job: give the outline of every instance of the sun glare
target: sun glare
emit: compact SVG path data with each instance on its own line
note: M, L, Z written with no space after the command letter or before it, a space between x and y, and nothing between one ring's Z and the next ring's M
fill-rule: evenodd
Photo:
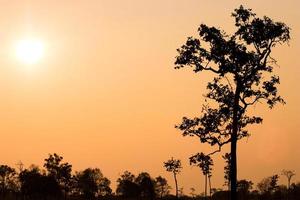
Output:
M34 64L38 62L42 57L44 53L44 47L43 43L39 40L35 39L25 39L17 42L16 47L16 55L19 61L25 64Z

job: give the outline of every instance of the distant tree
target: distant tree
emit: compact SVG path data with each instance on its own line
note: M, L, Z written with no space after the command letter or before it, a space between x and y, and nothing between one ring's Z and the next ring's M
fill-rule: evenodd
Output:
M196 196L195 190L196 192L195 188L191 187L190 190L190 194L192 198L195 198Z
M48 175L54 177L52 178L56 179L60 186L64 192L65 195L64 196L66 200L68 193L70 189L71 180L72 176L71 174L72 170L72 164L71 166L68 162L62 163L63 157L58 155L59 154L53 153L55 154L49 154L49 157L45 159L44 167L46 168Z
M209 193L210 195L208 196L211 196L211 181L213 161L210 156L204 155L203 153L199 153L191 157L190 158L190 163L191 165L195 165L199 167L200 168L202 172L205 177L205 197L207 197L207 179L209 183L209 189L210 189Z
M225 161L226 165L224 167L224 177L225 181L224 185L227 185L228 186L228 190L230 190L230 164L231 162L230 157L230 153L224 153L226 154L222 156Z
M289 196L290 194L290 199L296 199L300 197L300 182L296 183L292 183L290 187Z
M165 196L169 194L170 190L171 187L168 184L167 180L164 178L160 176L159 176L155 178L155 190L157 194L161 199Z
M93 199L97 196L105 196L111 194L112 191L110 187L110 180L103 176L103 175L100 169L96 168L88 168L80 172L77 172L75 176L76 182L76 186L80 194L84 195L85 199L90 200L88 199Z
M107 177L103 177L99 180L98 187L98 195L101 196L107 196L112 194L112 190L110 186L111 182Z
M251 181L247 181L249 180L242 179L237 182L237 191L240 198L241 199L245 200L249 198L248 197L251 191L253 186L253 182Z
M243 180L239 180L237 183L237 191L239 191L243 193L249 193L251 190L253 186L253 182L252 181L248 181L244 179Z
M261 194L269 193L270 194L274 192L278 186L277 184L279 176L278 175L275 175L265 178L257 184L257 187Z
M7 165L0 165L0 186L2 198L6 195L6 193L13 190L15 185L15 181L16 171L11 167Z
M16 165L18 169L20 174L23 170L24 168L24 165L22 161L18 161L16 164Z
M140 197L140 189L139 185L135 182L135 175L128 171L125 171L117 180L117 187L116 191L117 195L119 195L126 198L137 198L139 195Z
M184 188L182 187L180 187L178 191L178 196L180 197L184 197L185 193L184 195Z
M136 177L135 182L139 185L140 191L140 196L144 199L149 199L153 200L155 197L155 182L147 172L142 172Z
M178 159L173 159L173 156L172 158L165 162L164 161L164 166L166 169L166 171L174 173L173 174L175 183L176 193L176 198L178 198L178 189L177 174L180 173L180 172L182 168L181 161Z
M288 42L290 38L289 29L284 23L276 22L265 16L262 18L257 17L251 10L241 6L231 14L235 19L236 32L231 35L220 29L201 24L198 30L200 39L189 37L186 43L179 49L175 64L177 69L185 67L192 67L195 73L206 71L211 72L214 76L213 80L207 84L208 92L206 96L206 100L212 100L213 104L209 105L207 101L203 107L201 117L190 118L184 117L181 124L175 126L182 131L184 136L195 136L199 137L202 143L206 143L217 148L206 155L210 155L221 151L222 147L227 144L231 145L231 159L230 170L231 200L237 200L237 141L250 135L246 128L250 124L258 124L262 122L262 117L248 115L249 107L254 105L258 102L265 102L272 109L276 103L284 103L283 98L278 95L277 86L279 83L279 77L273 74L273 68L275 61L271 56L271 51L276 45Z
M284 175L287 179L288 183L287 181L287 189L291 188L290 187L292 177L296 175L294 171L288 170L282 170L282 175Z
M21 172L19 176L21 187L21 192L23 196L26 200L28 196L31 199L45 199L49 197L53 198L58 199L61 197L61 190L59 184L54 177L41 173L41 171L38 167L32 166L28 169L26 169Z

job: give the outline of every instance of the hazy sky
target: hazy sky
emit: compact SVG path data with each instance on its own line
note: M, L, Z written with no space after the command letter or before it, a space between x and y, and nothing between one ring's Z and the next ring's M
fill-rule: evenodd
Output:
M250 179L256 183L264 177L279 173L283 168L296 170L297 175L294 179L300 181L300 149L299 106L300 96L299 91L300 14L299 10L300 4L298 0L264 0L241 1L235 0L220 1L184 0L56 0L17 1L11 0L0 0L0 38L1 42L0 55L0 134L1 138L0 153L0 163L14 166L21 159L27 166L32 163L41 165L49 153L57 152L77 170L89 167L98 167L114 182L125 169L137 173L143 171L150 172L151 176L164 175L174 186L171 174L164 171L162 163L172 156L183 160L184 168L179 178L179 186L184 188L187 193L191 186L202 192L204 180L199 169L188 166L188 157L194 153L209 150L206 146L201 145L196 138L184 138L173 126L180 122L182 116L196 117L201 110L206 83L211 79L208 74L195 74L190 70L175 70L173 63L177 54L176 49L182 45L188 36L196 35L199 23L221 27L229 33L234 30L233 23L230 13L241 4L251 8L260 16L265 15L288 24L292 28L290 44L277 47L273 54L280 66L276 71L281 77L280 93L285 97L288 105L277 107L271 111L258 104L253 110L265 118L262 125L251 128L252 136L238 144L238 178ZM25 65L16 59L14 45L17 41L28 37L37 38L45 43L45 53L40 62L34 65ZM216 166L214 168L212 183L213 187L221 187L223 183L223 161L220 154L215 157Z

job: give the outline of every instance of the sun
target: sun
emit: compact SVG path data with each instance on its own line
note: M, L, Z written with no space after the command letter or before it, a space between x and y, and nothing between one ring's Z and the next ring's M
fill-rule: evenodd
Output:
M16 44L16 55L19 61L23 63L24 64L34 64L41 60L44 54L44 46L43 42L37 39L25 39L18 41Z

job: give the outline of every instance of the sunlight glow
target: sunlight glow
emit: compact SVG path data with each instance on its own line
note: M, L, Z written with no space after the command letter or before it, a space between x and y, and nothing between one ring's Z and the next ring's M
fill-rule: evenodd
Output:
M38 62L42 57L44 53L44 47L43 43L39 40L35 39L25 39L17 42L16 49L16 55L17 57L20 61L21 62L25 64L34 64Z

